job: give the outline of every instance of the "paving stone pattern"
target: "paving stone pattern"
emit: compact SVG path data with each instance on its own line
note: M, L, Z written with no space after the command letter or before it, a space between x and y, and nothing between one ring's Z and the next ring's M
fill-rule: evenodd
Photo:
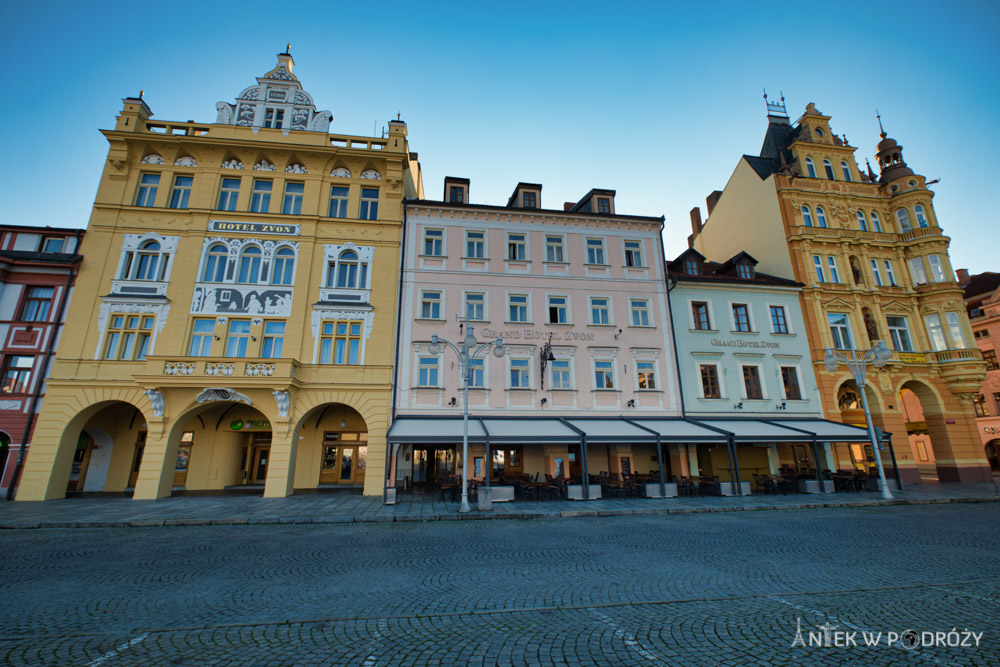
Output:
M1000 631L994 621L1000 611L1000 506L997 502L896 507L830 508L815 510L629 516L602 518L430 522L12 530L0 532L0 664L21 665L455 665L707 665L734 664L983 665L1000 663ZM907 649L883 644L873 648L792 647L798 619L806 633L825 623L846 631L984 631L980 647Z

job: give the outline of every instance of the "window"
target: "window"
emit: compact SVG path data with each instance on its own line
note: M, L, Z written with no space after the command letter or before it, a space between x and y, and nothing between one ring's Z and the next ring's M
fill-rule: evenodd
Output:
M170 256L161 252L161 246L159 242L154 240L148 240L141 243L136 252L129 252L126 256L120 277L122 279L157 281L161 279L166 270L166 266Z
M347 218L347 209L349 198L349 187L333 185L330 192L329 217L334 218Z
M195 319L194 321L188 355L194 357L206 357L211 356L211 348L214 336L215 319Z
M605 297L590 297L591 323L595 325L606 325L610 324L610 314L609 299Z
M863 231L868 231L867 220L863 211L859 210L857 212L857 218L860 230Z
M911 230L911 225L908 213L905 209L897 209L896 214L899 224L901 232L906 232Z
M830 275L830 282L835 283L840 283L839 274L835 257L829 255L827 258Z
M270 128L279 129L282 127L284 115L284 109L266 108L265 113L264 128Z
M449 202L454 203L463 203L463 188L460 186L449 186Z
M1000 414L1000 393L993 393L993 398L995 406L998 411L998 414Z
M650 326L649 307L649 302L645 299L631 299L630 303L631 315L631 320L632 326L641 326L643 327Z
M243 358L247 357L248 346L250 337L251 320L230 320L226 348L226 357L235 358Z
M804 224L804 225L812 228L813 224L811 212L808 206L803 206L801 208Z
M439 291L423 291L421 294L421 319L441 319L441 297L442 293Z
M188 205L193 183L193 177L189 176L178 176L174 177L174 185L171 194L169 207L175 209L187 209Z
M821 207L817 207L816 211L818 227L825 228L827 227L827 222L824 209Z
M443 256L443 230L437 229L424 229L424 245L423 254L429 256Z
M751 330L748 307L744 304L733 304L732 307L734 331L743 332L750 332Z
M485 320L485 294L481 293L465 293L465 310L467 319L479 321Z
M742 262L737 265L737 274L740 279L749 280L753 279L753 268L749 263Z
M154 207L160 176L159 174L142 174L140 177L140 186L138 190L135 205L143 207Z
M281 358L283 349L283 339L285 331L285 321L265 321L263 329L261 358Z
M610 199L602 197L597 197L597 212L600 214L611 214Z
M939 315L935 314L925 316L925 323L933 351L942 351L948 348L945 341L942 323Z
M327 286L345 289L365 289L368 285L368 263L360 262L358 254L352 250L348 249L342 251L335 261L328 264Z
M881 274L878 263L877 259L871 259L870 262L872 272L876 286L882 286L883 282Z
M420 356L418 364L418 386L423 387L435 387L439 386L438 381L439 370L437 357L428 357Z
M485 257L485 232L480 230L466 230L466 257L470 258L481 259Z
M711 330L709 315L708 302L692 302L692 311L694 327L697 330Z
M821 257L815 254L813 257L816 274L818 282L825 282L825 277Z
M887 324L893 349L899 352L912 352L912 347L907 325L906 318L899 316L886 316Z
M976 417L985 417L989 416L986 406L986 398L984 394L977 394L972 400Z
M104 359L113 360L140 360L145 358L147 352L153 325L154 317L137 315L111 314L106 339Z
M656 389L655 374L655 363L650 361L639 361L636 363L638 390L652 390Z
M993 371L1000 370L1000 363L999 365L996 350L991 349L982 350L983 358L987 365L987 371Z
M273 263L272 280L272 284L277 285L292 285L293 283L295 258L293 249L287 247L282 247L275 252Z
M43 240L41 252L48 253L63 253L64 238L60 237L48 237Z
M536 193L532 192L525 192L522 197L523 207L526 208L536 208L537 204Z
M718 376L718 367L711 364L701 364L700 371L702 387L702 394L703 398L716 399L721 398L720 388Z
M688 275L700 275L700 263L697 259L693 258L689 258L684 261L684 272Z
M790 400L801 400L801 394L797 370L795 367L780 367L781 376L784 390L784 398Z
M989 337L989 331L985 329L980 329L978 330L974 330L973 333L974 338L977 339L985 338ZM980 309L974 309L970 315L970 317L976 317L977 311L981 313Z
M485 363L483 358L475 358L468 361L469 367L469 388L483 388L485 385Z
M342 365L348 364L355 365L359 363L362 321L324 321L322 324L320 344L320 363Z
M513 322L518 322L523 323L528 321L527 311L528 299L528 295L508 295L508 321Z
M34 357L28 356L9 355L5 358L3 381L0 392L14 394L22 394L28 392L30 383Z
M271 181L254 180L253 189L249 212L266 213L269 211L272 186L273 185Z
M932 254L928 256L928 260L930 267L930 277L932 282L941 282L946 280L945 274L939 256L936 254Z
M202 282L223 282L227 263L228 253L227 246L221 243L216 243L211 246L206 254L205 262L202 277Z
M547 300L548 302L548 322L552 324L565 324L569 322L568 318L567 297L563 296L549 296Z
M379 190L376 188L361 188L361 195L359 213L359 218L365 220L374 220L378 219Z
M845 181L850 182L852 181L850 169L845 161L841 161L841 166Z
M965 340L959 316L957 312L946 312L945 315L949 329L949 333L952 341L953 349L966 348Z
M595 360L594 364L595 372L595 389L614 389L614 362L610 360Z
M808 177L812 178L816 178L816 173L814 165L812 159L807 157L805 161Z
M551 262L557 262L562 263L564 260L564 237L547 235L546 237L546 261Z
M890 260L885 260L883 262L885 270L888 283L891 286L896 286L897 284L895 281L892 269L892 265Z
M831 164L828 160L824 159L823 164L826 175L829 180L835 180L834 170Z
M513 261L526 261L526 235L519 233L509 233L507 236L507 259Z
M553 361L549 362L550 374L550 384L552 389L571 389L570 361L557 359Z
M300 215L301 213L304 191L304 183L298 182L287 182L285 185L285 190L282 209L282 214L289 215Z
M925 228L929 226L923 207L920 205L914 205L914 211L915 215L919 228Z
M27 287L26 299L23 305L20 320L25 321L43 322L47 320L49 314L54 293L54 287Z
M217 208L222 211L237 211L238 198L241 181L237 178L222 178L219 199Z
M881 233L883 231L878 214L872 210L871 216L873 231Z
M253 245L249 245L244 247L241 253L238 264L237 278L236 282L240 284L255 284L259 282L261 262L262 260L262 250L257 246Z
M927 283L927 279L922 260L920 257L910 258L908 263L910 268L912 278L915 285L919 285Z
M627 240L624 242L625 254L625 265L628 267L643 267L642 250L642 245L641 241L633 241Z
M828 321L830 328L834 348L839 349L851 349L853 345L850 333L849 319L847 314L841 313L828 313Z
M745 393L745 398L751 400L759 400L763 399L758 366L742 366L742 371Z
M770 306L770 311L773 333L780 334L788 334L789 332L785 309L783 306Z
M515 389L524 389L529 388L529 359L510 359L510 388Z
M594 265L605 265L605 258L604 239L586 239L587 255L587 263Z

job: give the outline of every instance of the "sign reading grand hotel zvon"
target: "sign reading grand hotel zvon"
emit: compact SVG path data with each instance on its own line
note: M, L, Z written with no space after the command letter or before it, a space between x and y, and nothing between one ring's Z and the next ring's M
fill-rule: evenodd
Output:
M268 223L209 220L208 231L218 232L264 234L269 234L289 236L299 236L301 227L295 224L282 224Z

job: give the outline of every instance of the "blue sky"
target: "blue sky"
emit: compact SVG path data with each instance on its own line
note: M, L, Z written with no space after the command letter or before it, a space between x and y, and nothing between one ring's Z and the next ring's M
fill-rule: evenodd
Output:
M376 134L398 111L407 122L412 150L419 151L427 197L440 198L444 175L469 177L473 202L503 205L518 180L543 183L543 206L556 208L595 187L616 188L618 212L666 217L665 243L668 257L682 252L690 229L688 211L724 185L742 154L758 152L766 127L762 87L775 97L783 90L793 121L811 100L856 147L859 164L872 157L879 132L873 109L880 108L887 131L904 146L904 158L916 172L942 180L933 187L939 222L950 237L953 266L978 271L999 270L996 209L990 203L1000 141L995 125L1000 119L1000 3L940 2L801 4L760 3L508 3L234 3L187 6L86 3L3 3L0 25L6 70L0 219L2 223L85 227L108 146L97 129L112 127L123 97L142 90L157 119L213 121L216 101L229 101L275 64L274 55L291 41L297 74L320 108L333 111L332 133Z

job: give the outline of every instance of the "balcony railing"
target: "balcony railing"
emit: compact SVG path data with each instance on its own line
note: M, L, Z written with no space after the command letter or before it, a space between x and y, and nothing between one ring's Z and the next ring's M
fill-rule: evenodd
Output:
M899 234L899 240L904 242L924 237L933 236L942 236L941 228L934 226L930 226L928 227L916 228L906 232Z
M176 377L211 377L260 378L279 377L292 378L296 377L297 362L289 359L230 359L220 360L216 359L151 357L148 361L147 373L151 375L160 375Z
M859 229L846 229L830 227L812 227L799 225L791 228L789 236L809 236L818 238L862 240L880 242L905 242L920 238L934 236L943 236L940 227L933 226L918 228L899 234L888 232L863 231Z
M979 361L983 359L981 351L977 348L961 348L932 352L894 352L889 363L916 364L943 364L967 361ZM813 358L817 363L824 361L825 349L813 350Z

